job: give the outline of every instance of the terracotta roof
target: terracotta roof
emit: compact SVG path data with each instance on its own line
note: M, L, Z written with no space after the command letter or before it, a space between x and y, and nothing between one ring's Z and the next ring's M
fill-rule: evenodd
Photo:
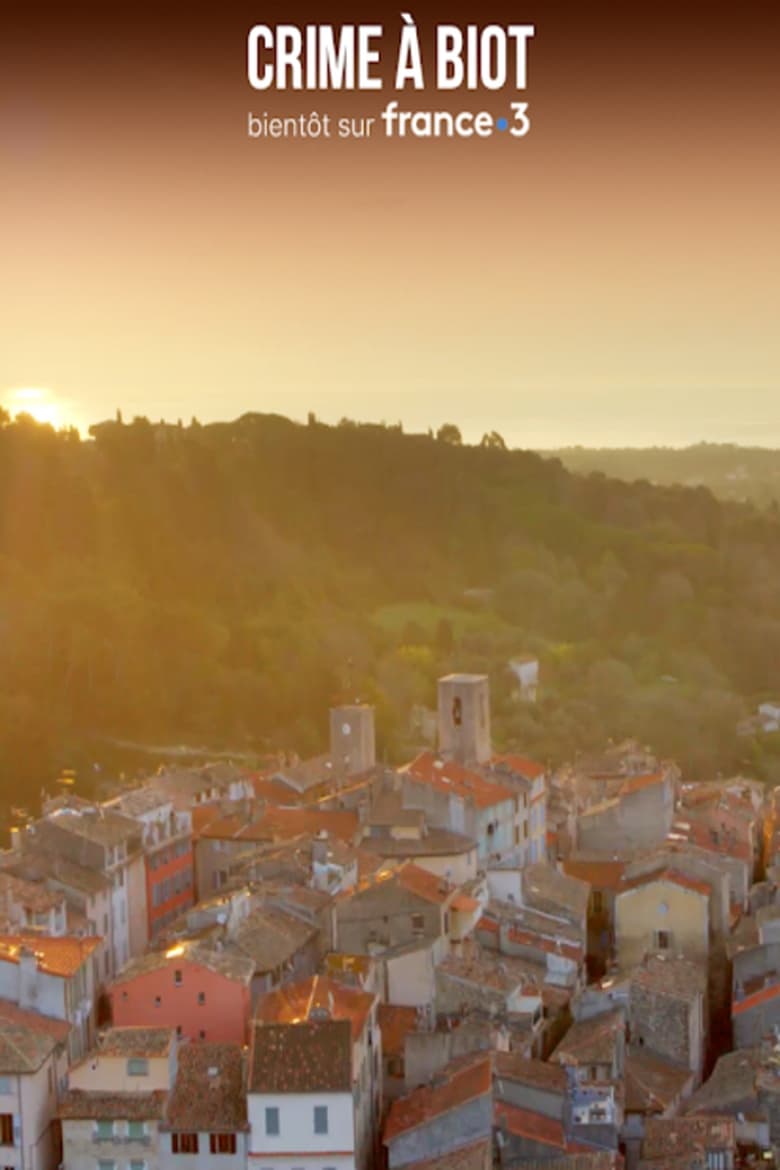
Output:
M491 1054L469 1054L451 1063L440 1072L432 1083L422 1086L411 1093L393 1101L384 1126L383 1141L386 1145L393 1142L400 1135L427 1124L434 1119L455 1110L478 1097L491 1093Z
M48 1038L58 1044L65 1044L70 1034L72 1025L66 1020L55 1020L53 1016L43 1016L36 1012L27 1011L7 999L0 999L0 1035L6 1027L23 1028L28 1032L35 1032Z
M624 796L667 781L667 775L665 772L657 771L652 773L630 776L622 785L620 789L620 794Z
M88 1120L112 1119L117 1120L163 1120L168 1095L166 1091L140 1092L111 1092L73 1089L65 1093L60 1102L58 1115L61 1119Z
M624 1160L619 1153L608 1151L600 1151L585 1153L568 1153L548 1159L524 1159L522 1164L523 1170L623 1170Z
M642 1147L642 1158L663 1161L669 1156L677 1157L705 1151L709 1149L718 1150L733 1149L735 1145L735 1123L733 1118L700 1117L687 1116L668 1119L648 1118L645 1123L645 1132Z
M266 1024L288 1024L317 1019L319 1013L328 1012L332 1020L349 1020L353 1039L359 1039L376 998L373 994L349 986L325 976L317 975L313 977L292 982L262 997L257 1008L256 1021Z
M3 1019L0 1023L0 1075L4 1076L29 1074L37 1071L58 1046L58 1040L42 1030L33 1029Z
M405 1039L408 1034L416 1030L418 1015L416 1008L410 1006L379 1003L377 1016L382 1039L382 1049L383 1055L393 1057L403 1057L405 1050Z
M451 904L453 909L460 913L472 913L480 908L480 902L475 898L460 892L456 895Z
M706 993L707 981L706 970L690 960L684 958L663 953L645 955L641 965L631 972L631 983L652 990L657 994L685 1000L691 1000Z
M239 1045L203 1043L181 1045L178 1053L176 1080L169 1099L165 1128L180 1131L236 1132L247 1128L247 1100L244 1085L244 1070L242 1050Z
M189 965L202 967L225 978L248 985L253 977L255 969L254 961L247 956L225 950L217 951L196 941L182 940L164 951L153 951L130 961L115 977L112 988L167 967L185 967Z
M733 1003L731 1011L733 1016L737 1016L773 1000L780 996L780 981L765 986ZM778 979L776 972L772 977Z
M305 1020L299 1022L279 1024L254 1024L250 1054L249 1093L352 1092L352 1040L349 1022L345 1019Z
M356 812L302 808L281 808L269 806L261 812L254 823L243 828L236 836L241 840L249 840L271 835L275 838L291 837L304 833L318 834L323 829L329 834L348 843L355 843L360 834L360 821Z
M288 961L304 947L318 936L317 928L313 925L273 907L261 907L251 912L241 923L226 945L229 949L238 951L252 959L256 973L272 971Z
M535 761L527 757L510 753L511 754L495 755L492 760L493 764L500 765L505 765L525 779L533 780L545 774L545 768Z
M522 872L522 887L524 904L530 908L536 908L541 904L554 906L571 913L578 918L584 917L587 911L591 887L585 882L561 872L553 866L545 862L537 862L525 867Z
M638 875L632 878L623 880L618 894L658 882L673 884L706 897L711 896L712 888L709 883L694 879L672 868L667 867Z
M414 779L444 793L454 793L478 808L487 808L506 802L514 802L515 794L511 789L494 781L485 779L479 772L465 768L454 761L442 761L431 752L424 752L400 771Z
M100 1055L106 1056L139 1057L160 1057L168 1054L175 1039L175 1030L168 1028L161 1028L138 1026L128 1026L124 1027L113 1027L99 1035L97 1047Z
M251 778L256 798L263 800L270 804L282 807L297 807L304 801L305 796L273 776L264 775Z
M554 1050L550 1059L559 1063L578 1065L611 1063L614 1056L617 1035L625 1032L625 1016L622 1009L617 1008L602 1014L575 1022Z
M771 1062L774 1058L774 1054L764 1063L767 1054L757 1047L728 1052L719 1057L709 1078L694 1092L685 1105L685 1114L721 1115L745 1110L749 1102L758 1100L758 1084L764 1067L768 1068L774 1085L777 1079L775 1070Z
M558 1093L566 1093L568 1084L566 1072L559 1065L536 1059L528 1059L517 1053L511 1052L496 1052L494 1058L495 1073L498 1078L514 1081L526 1085Z
M621 860L609 860L580 858L576 856L571 856L561 861L563 871L568 875L587 882L594 890L616 890L621 888L621 880L628 861Z
M475 945L463 948L461 954L449 954L436 966L436 976L474 984L509 996L518 990L538 994L544 982L545 968L539 964L481 949Z
M562 1151L567 1149L567 1140L562 1122L540 1113L522 1108L502 1101L495 1101L494 1106L494 1122L497 1127L515 1136L527 1138L546 1146L552 1146Z
M205 828L210 824L221 819L221 812L219 804L215 803L209 804L200 804L193 806L191 811L192 817L192 830L194 836L202 835Z
M64 936L57 937L36 935L0 935L0 959L18 964L20 960L20 952L25 949L33 952L36 957L38 969L45 973L65 978L73 976L89 958L102 941L100 937L92 936L83 938Z
M627 1050L625 1064L625 1111L630 1112L653 1113L665 1113L680 1099L693 1078L691 1070L680 1067L649 1053L646 1049L632 1046Z
M447 880L409 861L397 871L397 881L402 887L429 902L441 905L446 903L454 896L455 888Z

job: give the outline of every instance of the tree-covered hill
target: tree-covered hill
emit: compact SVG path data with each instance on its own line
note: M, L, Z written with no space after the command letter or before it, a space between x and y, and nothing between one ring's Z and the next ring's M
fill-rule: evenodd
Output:
M496 435L480 447L463 447L451 426L434 437L376 425L299 425L274 415L248 415L230 424L157 426L144 419L100 424L88 442L22 418L0 425L0 767L4 799L24 804L60 767L83 766L109 737L156 743L192 742L257 752L281 746L308 752L324 744L328 704L358 694L377 703L381 747L392 759L408 748L411 706L433 703L435 675L452 667L491 671L497 740L557 760L612 736L634 732L682 759L694 775L748 764L774 776L770 748L747 748L734 734L735 723L755 699L780 689L780 520L771 512L715 499L710 491L571 474L557 460L503 448ZM540 655L543 697L533 710L514 702L506 662L521 650ZM385 618L404 603L411 615L400 623Z
M780 450L715 443L700 443L682 448L655 447L651 448L595 448L573 447L547 452L550 457L559 458L568 469L580 473L600 472L628 481L643 479L656 483L708 487L718 497L731 500L749 500L761 506L780 505Z

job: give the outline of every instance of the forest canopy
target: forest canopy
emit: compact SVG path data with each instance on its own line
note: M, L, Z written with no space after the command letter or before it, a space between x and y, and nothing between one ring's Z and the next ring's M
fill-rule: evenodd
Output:
M435 702L435 678L446 669L487 670L492 678L495 742L555 762L629 732L680 760L691 776L741 769L780 781L773 743L736 738L736 724L758 702L780 691L780 521L774 509L717 499L709 490L570 473L559 460L506 448L495 431L473 448L446 422L435 435L405 435L398 426L298 424L276 415L247 415L232 423L159 425L142 418L97 424L88 440L23 418L0 420L0 798L26 803L65 766L84 769L113 738L149 743L191 742L261 754L281 746L304 754L325 747L328 705L358 696L377 705L380 750L392 762L415 746L412 711ZM507 663L517 653L535 654L541 663L539 702L518 703Z

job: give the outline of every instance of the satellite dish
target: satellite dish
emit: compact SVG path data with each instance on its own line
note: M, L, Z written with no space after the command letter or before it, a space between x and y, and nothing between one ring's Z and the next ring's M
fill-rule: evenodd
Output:
M351 727L349 723L345 722L342 726L341 730L343 735L347 736L351 734Z

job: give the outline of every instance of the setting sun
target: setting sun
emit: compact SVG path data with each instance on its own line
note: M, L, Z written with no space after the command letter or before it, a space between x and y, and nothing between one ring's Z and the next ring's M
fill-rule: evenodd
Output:
M6 397L5 406L13 416L24 413L29 415L37 422L47 424L57 428L67 425L62 404L49 389L26 387L11 390Z

